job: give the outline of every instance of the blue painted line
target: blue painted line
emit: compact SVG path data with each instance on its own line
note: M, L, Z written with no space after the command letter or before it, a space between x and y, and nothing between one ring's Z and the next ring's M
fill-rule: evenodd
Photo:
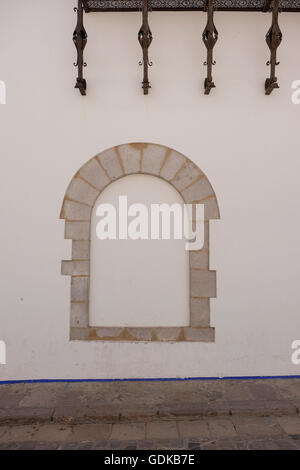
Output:
M90 383L113 382L157 382L180 381L205 381L212 380L210 381L221 380L259 380L282 379L300 379L300 375L287 375L285 376L237 376L215 377L199 377L169 378L132 378L100 379L32 379L16 380L0 381L0 385L18 384L25 383Z

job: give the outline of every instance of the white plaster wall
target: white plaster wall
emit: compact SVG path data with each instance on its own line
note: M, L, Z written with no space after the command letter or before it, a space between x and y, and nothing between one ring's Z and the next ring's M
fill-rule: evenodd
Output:
M169 184L158 177L143 174L127 176L111 184L101 193L94 206L91 223L90 316L90 326L134 326L138 327L161 326L189 326L190 315L189 294L189 252L185 250L185 242L184 238L176 240L172 238L168 240L151 240L150 236L151 224L150 216L151 212L151 204L176 204L182 207L183 214L183 200L178 191ZM129 238L125 240L119 238L119 196L127 196L128 210L132 204L143 204L149 214L147 234L149 238L136 240ZM104 220L108 221L107 213L102 217L96 216L99 205L111 204L116 212L116 225L117 239L100 240L97 236L97 225ZM128 227L137 218L128 216L127 221ZM171 237L173 237L174 220L171 216ZM141 226L138 230L143 230Z
M150 17L154 40L149 54L154 64L151 70L152 93L145 98L140 91L141 70L137 65L141 55L137 34L141 19L139 13L91 14L85 18L90 41L86 49L88 96L83 98L73 89L76 71L72 66L76 54L71 39L75 21L72 0L16 0L1 4L0 35L1 79L7 84L7 105L0 105L1 250L0 338L7 343L7 366L0 365L0 380L35 378L89 378L266 375L300 374L300 367L291 363L291 342L300 337L299 240L299 174L300 170L299 143L300 107L291 103L291 81L300 79L299 32L300 14L280 14L280 22L284 37L279 53L278 77L281 88L269 96L264 96L263 84L268 72L265 63L270 54L263 39L272 19L268 13L216 13L215 18L220 38L215 50L216 65L214 75L216 86L209 97L202 94L205 50L201 42L201 34L205 24L205 15L200 13L153 13ZM64 240L64 222L58 219L64 194L71 177L85 161L108 147L131 141L155 142L172 147L189 157L206 173L216 192L220 206L221 220L211 223L211 269L217 269L218 298L212 301L212 323L216 328L216 343L145 344L69 342L69 278L60 276L60 260L70 258L70 242Z

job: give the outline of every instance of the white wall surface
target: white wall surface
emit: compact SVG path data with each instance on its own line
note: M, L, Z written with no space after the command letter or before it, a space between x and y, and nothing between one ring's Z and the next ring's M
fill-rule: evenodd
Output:
M189 326L190 312L189 297L189 252L185 250L185 239L173 240L173 217L171 217L171 240L160 240L144 239L134 240L129 237L126 241L119 238L119 214L119 197L126 196L128 208L135 204L143 204L150 216L151 210L151 204L176 204L183 209L183 200L178 191L169 184L161 179L148 175L130 175L112 183L101 193L94 206L91 221L91 259L90 282L90 326L134 326L138 327L161 326ZM100 240L97 236L97 225L102 221L107 221L107 213L102 217L97 216L98 207L105 204L110 204L115 208L117 221L116 225L117 239ZM128 228L137 217L127 217ZM150 236L151 222L150 217L147 220L148 226L147 235Z
M88 14L85 21L90 40L86 49L88 96L82 98L74 87L76 72L72 65L75 59L75 50L71 40L75 23L74 0L16 0L12 2L2 2L0 24L0 78L7 84L7 105L0 105L1 252L0 338L7 344L7 365L0 365L0 380L17 379L218 376L300 374L300 367L291 363L291 342L300 337L299 240L299 175L300 171L299 140L300 107L291 103L291 82L300 78L299 33L300 14L285 13L279 16L284 39L278 51L278 76L280 87L270 96L264 96L264 80L269 72L265 64L270 55L264 39L272 16L260 13L216 13L215 22L219 32L219 40L215 49L214 79L217 86L208 97L203 95L205 48L200 38L206 22L204 13L151 13L150 20L154 39L149 53L154 66L150 70L152 88L149 96L143 97L140 87L143 71L137 66L142 54L136 36L142 19L139 13ZM211 269L217 269L218 298L211 302L213 324L216 328L216 343L149 343L69 342L69 278L60 276L60 260L70 258L71 242L64 240L64 222L59 217L62 200L69 181L81 165L96 154L111 146L132 141L154 142L174 148L193 160L207 175L215 190L220 205L221 221L211 222Z

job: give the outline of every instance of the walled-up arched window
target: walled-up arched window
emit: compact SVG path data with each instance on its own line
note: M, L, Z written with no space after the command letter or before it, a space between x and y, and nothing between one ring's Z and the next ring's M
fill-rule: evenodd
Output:
M214 341L214 329L210 325L210 298L216 296L216 272L209 269L209 219L219 219L219 210L215 194L207 178L197 166L181 154L169 148L160 145L141 143L134 143L117 146L101 153L84 164L72 179L65 196L61 213L61 218L65 219L65 239L72 239L72 260L62 262L62 274L71 276L71 340L160 341ZM145 318L139 323L133 324L128 315L122 317L122 312L116 312L114 323L110 325L108 319L113 309L121 305L112 302L105 313L105 305L109 304L108 297L102 304L102 310L99 319L104 321L97 326L97 310L95 290L102 289L98 280L97 264L94 258L91 265L91 253L94 257L94 244L91 252L91 240L94 236L97 223L93 212L101 199L111 190L113 195L113 184L110 189L109 184L129 175L150 175L163 180L178 192L179 201L183 201L187 204L202 204L204 208L204 245L199 249L189 252L189 276L186 270L186 266L183 255L179 266L184 272L180 282L189 287L188 311L186 316L184 286L179 289L182 306L181 314L177 312L171 320L172 302L168 304L165 296L161 297L163 307L170 309L164 320L159 325ZM115 271L111 270L105 282L115 283L113 277L119 267L115 265ZM153 304L148 311L154 312L157 299L153 295ZM126 307L135 300L131 290L131 298L127 299ZM133 318L138 322L136 310ZM147 302L151 301L151 296L147 296ZM90 309L90 301L93 311ZM110 289L107 283L106 288Z

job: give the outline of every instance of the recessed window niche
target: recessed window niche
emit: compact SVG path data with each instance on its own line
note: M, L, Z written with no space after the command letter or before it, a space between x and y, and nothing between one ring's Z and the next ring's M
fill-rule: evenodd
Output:
M183 208L184 202L178 191L160 178L153 176L141 174L126 176L110 184L99 196L92 211L91 227L90 288L89 298L90 316L90 326L100 325L108 327L115 326L144 327L189 326L189 253L185 249L185 240L170 238L170 240L161 239L155 240L151 239L151 204L177 204ZM124 212L136 211L134 204L144 204L145 211L135 214L139 218L147 209L148 217L143 227L137 227L141 237L146 237L146 225L148 225L147 235L149 239L130 239L120 239L120 235L126 237L119 230L119 216L125 217ZM115 239L100 240L97 236L97 225L101 219L97 215L97 209L105 204L112 204L111 215L116 211L116 224L111 220L111 227L116 227L109 236L117 235ZM138 221L134 216L123 219L123 225L128 225L126 232L130 234L130 222Z
M65 239L72 239L72 259L62 261L62 274L72 277L70 297L71 315L70 340L129 341L214 341L214 329L210 325L210 297L216 297L216 272L209 269L209 219L219 219L219 209L214 191L207 178L197 166L181 154L165 146L143 143L132 143L118 146L102 152L83 165L73 178L66 192L60 216L65 220ZM204 246L198 251L185 251L183 240L96 240L95 234L97 219L95 211L100 202L116 204L116 199L122 192L128 195L128 202L155 203L196 203L204 205Z

